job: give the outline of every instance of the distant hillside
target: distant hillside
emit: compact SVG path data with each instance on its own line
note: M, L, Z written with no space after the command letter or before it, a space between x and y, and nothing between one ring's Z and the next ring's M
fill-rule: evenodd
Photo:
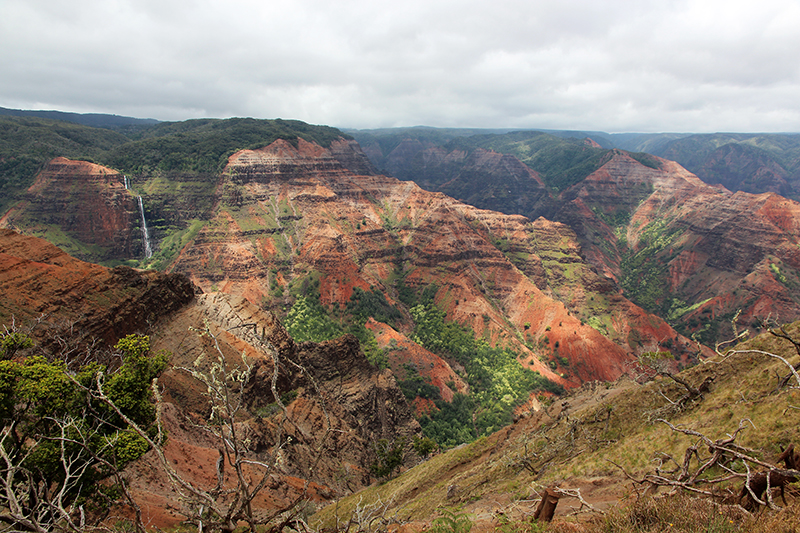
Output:
M709 184L720 184L732 191L741 191L753 193L774 192L795 200L800 200L800 134L718 134L694 135L670 141L651 153L676 161Z
M91 127L126 131L131 132L144 129L160 122L154 119L144 119L108 114L101 114L93 113L85 114L57 111L33 110L21 110L4 108L0 107L0 116L36 117L69 122Z
M127 143L131 139L118 132L56 120L34 117L0 116L0 213L4 212L19 199L21 193L31 185L34 177L48 161L56 157L66 157L74 159L95 160L114 147Z
M789 320L800 317L800 262L795 251L800 241L800 204L769 193L756 196L709 186L674 163L646 153L604 149L590 139L561 138L541 132L518 132L454 137L442 144L432 143L430 132L417 139L415 131L408 131L389 153L380 152L381 144L374 138L366 151L381 169L404 180L413 180L429 190L440 191L481 208L535 218L543 216L566 224L575 231L582 244L582 254L598 271L617 281L631 300L665 319L686 334L695 334L710 344L727 335L727 322L740 308L748 321L771 315ZM668 140L667 145L683 146L706 139L703 135ZM792 154L792 137L777 137L772 140L783 139L784 155ZM638 139L649 143L669 136L645 136Z
M313 126L297 121L241 119L207 119L173 123L167 122L149 125L146 131L139 131L134 140L118 131L76 124L68 121L28 116L0 116L0 213L5 212L31 184L35 175L53 158L58 157L101 163L120 171L129 173L150 172L176 172L195 176L217 173L226 163L227 157L238 149L262 147L280 138L296 142L298 137L325 145L342 135L337 129L321 126Z

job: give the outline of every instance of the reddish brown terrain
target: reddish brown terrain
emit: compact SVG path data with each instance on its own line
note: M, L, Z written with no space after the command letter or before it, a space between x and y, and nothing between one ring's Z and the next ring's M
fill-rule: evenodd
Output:
M8 229L0 229L0 323L9 326L14 322L24 327L38 321L32 335L53 345L55 338L61 335L88 345L95 338L109 346L125 335L146 330L153 323L189 302L193 298L194 288L186 277L120 267L111 269L75 259L46 241L25 236Z
M150 333L153 351L165 349L171 351L170 368L158 380L163 389L164 430L170 435L165 453L174 468L185 480L210 490L216 484L215 464L220 444L202 426L209 413L203 387L182 368L195 369L194 363L204 354L201 370L216 360L218 353L209 338L197 335L205 326L216 336L223 356L230 367L241 366L243 353L255 371L243 394L244 408L238 415L238 430L246 437L252 459L267 462L276 444L276 413L270 385L275 354L283 364L277 380L278 395L285 395L290 422L283 431L294 443L280 453L280 462L270 476L269 488L255 502L261 511L280 508L301 492L307 479L310 501L321 504L371 483L369 467L374 458L373 442L417 434L420 428L389 370L379 371L365 360L354 337L346 336L322 344L293 342L273 315L234 295L195 293L195 288L184 276L123 268L110 269L73 259L48 242L6 230L0 230L0 317L4 325L29 331L38 342L34 350L59 357L105 360L111 344L128 333ZM129 473L135 498L141 503L145 524L162 527L174 525L180 520L180 500L152 452L132 467ZM322 445L326 454L314 464L315 450ZM297 364L307 372L292 370ZM323 443L326 427L330 430Z
M134 194L125 188L123 175L111 169L92 163L58 157L48 163L28 189L23 201L15 205L0 218L0 227L10 228L37 235L57 244L73 256L98 261L123 257L132 258L141 255L143 248L138 205Z
M559 218L568 221L585 242L587 259L608 276L621 281L628 294L684 324L690 331L706 330L708 341L731 333L730 327L721 327L741 309L740 322L746 326L768 317L785 323L800 316L800 204L772 193L756 195L742 192L732 193L723 188L707 185L674 162L659 160L657 169L645 166L621 152L616 152L601 168L561 195L567 202L560 209ZM613 220L625 220L619 213L630 214L624 224L613 224ZM605 243L615 243L610 249Z
M167 250L176 250L168 270L185 274L204 291L234 294L282 314L292 303L297 286L305 279L317 279L320 302L330 310L345 308L356 288L383 293L391 304L400 306L397 279L414 291L435 284L437 305L456 321L495 344L508 345L519 351L521 363L560 383L575 385L587 380L614 379L624 373L637 352L668 340L677 357L687 360L697 355L697 348L660 320L624 299L615 285L597 274L586 261L575 234L562 224L477 209L438 193L426 192L414 184L376 174L355 141L335 140L328 149L299 139L296 146L281 139L262 149L240 151L231 156L221 176L209 178L215 206L210 219L182 237L153 242L157 256L167 260ZM120 185L120 175L88 164L71 164L60 160L40 174L27 197L51 190L67 198L92 176L105 176L109 189L133 203L133 196ZM161 199L145 195L146 210L153 218L186 220L198 214L192 207L199 200L174 201L170 212ZM484 150L473 163L478 167L526 170L511 158ZM136 178L143 190L169 190L162 177ZM14 209L16 220L36 220L42 215L24 202ZM395 326L399 335L409 334L410 318ZM127 233L141 237L134 217ZM527 171L523 179L539 183L535 175Z
M518 132L505 135L478 135L459 141L454 139L439 145L425 138L434 138L430 132L410 130L406 133L366 134L362 137L374 162L401 179L417 180L432 190L439 190L483 208L536 217L541 214L570 226L581 245L580 255L599 272L622 287L626 297L669 322L684 334L693 334L709 346L732 335L730 322L741 308L740 326L752 326L767 318L781 322L800 319L800 269L797 261L798 239L798 204L773 193L754 194L729 191L720 185L709 185L675 162L645 154L633 154L619 150L604 150L590 141L567 141L538 132ZM703 174L706 180L746 191L783 191L795 162L793 136L695 135L669 143L671 152ZM522 172L493 172L485 165L484 180L476 180L465 160L484 157L489 148L501 151L505 160L518 158L516 166L528 166L527 178ZM544 196L531 191L542 190L542 180L550 189ZM666 349L672 349L669 337L661 337ZM558 288L558 282L551 279L549 287ZM398 144L400 134L410 136ZM460 165L446 163L460 158Z
M296 282L311 275L318 277L321 303L343 309L356 288L377 290L396 302L398 298L394 282L400 275L407 286L419 289L434 283L438 288L435 301L451 318L494 342L508 344L524 353L520 361L550 378L574 384L593 379L614 379L622 374L641 345L675 338L676 351L688 356L696 351L662 321L631 305L582 260L575 237L564 225L476 209L438 193L428 193L414 184L383 176L354 174L348 167L363 156L352 141L337 141L328 149L300 140L297 148L282 139L262 149L241 151L231 156L224 175L222 199L216 215L181 252L171 270L185 273L203 289L241 295L254 303L275 306L276 284L286 296ZM555 353L569 361L569 371L558 363L559 377L546 363Z

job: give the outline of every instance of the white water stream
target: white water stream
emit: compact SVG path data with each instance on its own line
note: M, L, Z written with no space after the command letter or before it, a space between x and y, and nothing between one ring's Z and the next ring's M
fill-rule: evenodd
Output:
M145 252L145 256L147 259L151 258L153 254L150 241L149 234L146 222L144 210L143 205L143 201L141 196L137 196L137 199L141 217L141 228L143 236L144 242Z

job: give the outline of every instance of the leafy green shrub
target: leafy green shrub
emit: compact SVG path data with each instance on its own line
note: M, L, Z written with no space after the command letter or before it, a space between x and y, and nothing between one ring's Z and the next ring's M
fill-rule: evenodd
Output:
M166 368L167 353L150 354L149 337L131 334L121 340L115 347L122 357L122 365L114 371L96 362L81 367L77 372L71 372L62 360L50 361L42 356L29 357L21 361L7 359L0 361L0 444L3 450L3 480L0 484L4 496L14 494L27 504L8 508L14 519L28 528L48 528L58 522L69 521L68 510L82 504L88 511L102 513L120 494L122 478L116 476L126 464L141 457L148 449L147 441L129 428L127 423L130 419L144 429L152 428L155 422L155 410L150 390L151 381ZM24 336L4 336L15 346L29 346L32 342ZM113 409L101 396L108 398L113 404Z
M469 533L473 526L472 518L468 514L460 512L458 513L445 509L441 509L442 516L433 520L432 525L429 531L433 533Z
M294 340L300 342L307 341L320 342L341 336L344 332L339 324L332 320L323 306L319 303L318 298L310 298L299 296L288 313L285 322L286 329Z
M419 374L418 369L413 365L407 363L403 365L406 375L406 379L397 382L406 399L410 401L417 397L426 399L437 400L441 399L439 388L431 384L428 379L424 378Z
M398 309L390 304L382 293L374 291L367 292L356 286L346 308L358 322L362 323L372 316L376 321L394 325L396 321L402 319L402 315Z
M402 464L406 440L402 437L390 442L386 439L381 439L373 444L373 450L376 455L376 459L370 466L370 471L372 475L378 478L387 478Z
M432 439L428 437L424 437L415 436L412 443L412 447L415 452L419 456L423 458L427 457L434 452L439 448L438 444Z

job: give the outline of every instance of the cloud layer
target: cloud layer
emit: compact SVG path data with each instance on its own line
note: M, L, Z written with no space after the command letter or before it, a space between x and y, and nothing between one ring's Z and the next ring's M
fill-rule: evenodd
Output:
M800 4L794 0L666 0L652 3L639 0L502 0L498 2L439 0L392 2L357 0L234 1L132 0L3 0L0 10L0 107L110 113L167 120L238 116L297 118L313 123L362 128L425 124L434 126L587 129L613 131L800 131Z

